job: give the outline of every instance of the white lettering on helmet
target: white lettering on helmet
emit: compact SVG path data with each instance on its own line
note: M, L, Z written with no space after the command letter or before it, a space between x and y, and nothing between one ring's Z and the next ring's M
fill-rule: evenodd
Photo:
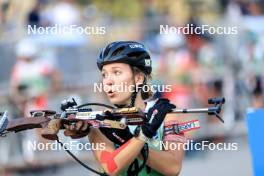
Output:
M134 45L129 45L129 47L133 49L134 48L143 48L143 45L137 44L132 44Z

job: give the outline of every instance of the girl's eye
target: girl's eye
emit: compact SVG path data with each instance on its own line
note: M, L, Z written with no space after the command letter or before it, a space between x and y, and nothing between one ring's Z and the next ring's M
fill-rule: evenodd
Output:
M102 73L102 77L105 78L106 77L106 73Z
M115 76L116 75L120 75L121 73L121 71L114 71Z

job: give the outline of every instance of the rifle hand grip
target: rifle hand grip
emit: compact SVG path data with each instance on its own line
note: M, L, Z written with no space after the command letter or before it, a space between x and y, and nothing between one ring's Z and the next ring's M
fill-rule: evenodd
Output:
M51 120L50 120L47 126L46 128L45 126L44 130L43 128L41 134L43 138L50 140L58 140L58 136L57 135L59 131L61 128L61 120L59 119L53 119Z

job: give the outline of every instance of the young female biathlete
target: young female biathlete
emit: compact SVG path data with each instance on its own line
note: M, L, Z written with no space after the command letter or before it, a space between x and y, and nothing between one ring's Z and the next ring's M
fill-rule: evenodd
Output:
M93 128L89 129L88 125L80 121L74 125L65 126L66 130L65 135L74 138L82 137L88 134L90 143L105 143L105 150L94 150L93 152L97 160L101 165L105 172L110 175L179 175L184 155L183 149L179 147L177 150L161 150L160 146L154 145L148 140L153 138L163 142L174 143L182 143L185 139L184 134L180 133L170 134L163 133L164 129L167 124L177 124L178 122L175 116L168 114L175 106L166 99L162 99L147 101L150 97L150 93L144 91L143 86L147 86L147 82L149 81L152 68L150 55L144 45L140 43L132 41L121 41L111 43L104 48L97 60L97 64L102 74L102 82L108 92L105 92L111 103L118 107L137 107L148 112L146 117L150 121L135 129L129 126L125 130L105 128L101 128L97 129ZM135 87L134 91L129 91L130 88L124 89L124 92L118 92L115 86L125 85L128 87ZM143 164L145 159L146 165ZM111 116L110 112L107 113Z

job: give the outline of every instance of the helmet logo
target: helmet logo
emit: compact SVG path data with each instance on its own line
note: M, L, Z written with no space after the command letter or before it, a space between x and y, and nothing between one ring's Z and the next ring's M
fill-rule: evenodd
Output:
M134 48L143 48L143 45L137 44L132 44L134 45L129 45L129 47L133 49Z
M151 60L149 59L145 59L145 66L146 66L150 67L151 65Z

